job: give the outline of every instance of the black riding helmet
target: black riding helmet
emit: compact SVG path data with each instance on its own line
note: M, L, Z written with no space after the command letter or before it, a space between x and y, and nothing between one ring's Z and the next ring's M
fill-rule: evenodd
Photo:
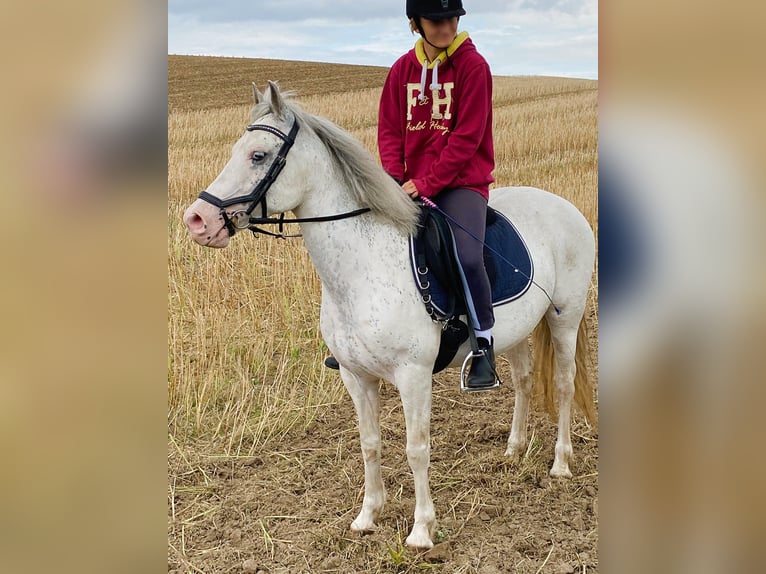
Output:
M421 17L431 20L442 20L465 15L466 11L463 8L462 0L407 0L406 5L406 14L408 18L417 20Z
M408 18L414 21L415 25L423 40L432 46L437 47L428 40L421 24L421 18L425 18L433 21L445 20L450 18L463 16L467 12L463 9L462 0L407 0L406 5L406 13Z

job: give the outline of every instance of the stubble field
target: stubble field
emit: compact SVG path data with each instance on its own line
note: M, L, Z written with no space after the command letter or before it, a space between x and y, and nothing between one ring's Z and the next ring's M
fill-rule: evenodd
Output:
M263 89L267 80L278 80L282 88L296 90L304 110L329 118L354 135L374 154L378 97L387 69L301 62L169 56L168 189L169 354L168 359L168 571L179 572L355 573L359 572L520 573L598 572L598 434L578 412L574 414L572 481L549 480L556 424L539 411L531 413L530 446L525 456L515 464L502 457L510 428L514 393L504 358L498 361L507 384L495 392L467 396L460 393L457 371L447 370L434 377L431 482L438 523L438 550L426 556L405 551L403 544L411 526L414 501L412 478L406 459L403 415L396 390L382 383L383 476L389 498L376 533L359 538L348 529L362 502L363 469L354 409L336 372L321 367L327 352L318 329L321 286L300 239L285 241L238 235L226 250L208 250L191 242L180 219L185 207L216 177L247 122L253 80ZM532 185L557 193L577 205L597 232L597 82L564 78L496 77L494 86L495 186ZM596 377L597 284L595 276L588 321L592 329L592 377Z

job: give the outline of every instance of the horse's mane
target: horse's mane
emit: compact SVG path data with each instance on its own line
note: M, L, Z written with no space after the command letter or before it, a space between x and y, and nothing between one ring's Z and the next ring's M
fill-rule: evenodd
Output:
M387 174L363 145L342 129L327 119L307 113L290 97L292 93L281 92L281 104L294 115L302 129L309 129L314 133L327 149L348 189L354 198L360 205L370 208L372 212L387 220L405 234L414 233L418 220L419 209L415 203L404 193L399 185ZM259 118L273 112L270 102L261 102L253 107L251 114L251 121L255 121Z

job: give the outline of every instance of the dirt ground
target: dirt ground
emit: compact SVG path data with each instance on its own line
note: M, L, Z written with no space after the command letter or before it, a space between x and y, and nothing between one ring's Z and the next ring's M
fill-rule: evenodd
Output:
M460 394L457 371L449 370L435 377L432 422L431 484L437 518L436 549L426 554L410 552L402 545L413 523L414 493L411 473L406 461L404 420L397 392L390 384L382 387L383 474L388 497L377 532L359 537L348 528L361 506L363 491L363 468L354 408L348 396L305 429L293 430L275 450L264 450L249 458L224 458L186 448L170 455L169 547L168 572L293 574L297 573L428 572L451 573L594 573L598 571L598 436L578 412L574 415L572 480L549 479L548 471L552 463L556 425L538 410L530 414L530 446L523 460L513 464L503 457L510 428L514 393L506 370L506 385L490 393Z

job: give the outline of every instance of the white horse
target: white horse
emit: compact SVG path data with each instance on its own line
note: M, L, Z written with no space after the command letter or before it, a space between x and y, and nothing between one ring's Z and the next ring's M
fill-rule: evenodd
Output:
M361 144L328 120L305 113L271 82L264 96L254 87L255 104L247 131L234 146L232 157L213 183L186 211L183 219L195 241L209 247L226 247L233 232L252 223L250 212L260 203L263 216L291 211L300 219L304 241L322 284L321 333L340 365L340 375L357 411L365 473L365 491L362 508L350 528L358 532L372 531L386 499L381 472L379 380L384 378L398 389L403 405L407 437L406 454L415 482L415 522L406 542L411 548L431 548L436 521L429 485L432 368L439 348L441 325L428 316L414 281L408 254L408 236L416 230L418 208ZM585 218L572 204L553 194L535 188L505 188L492 190L489 205L509 216L525 240L533 258L537 288L531 288L520 298L495 308L496 323L493 332L497 353L507 353L517 394L506 455L517 458L527 448L527 420L533 382L527 339L534 329L549 352L536 353L547 396L550 400L554 384L558 406L558 431L551 477L571 477L570 417L573 397L589 418L594 416L593 396L585 368L575 366L587 353L584 313L595 257L594 236ZM456 367L469 350L466 342L451 365ZM340 214L342 219L322 218Z

